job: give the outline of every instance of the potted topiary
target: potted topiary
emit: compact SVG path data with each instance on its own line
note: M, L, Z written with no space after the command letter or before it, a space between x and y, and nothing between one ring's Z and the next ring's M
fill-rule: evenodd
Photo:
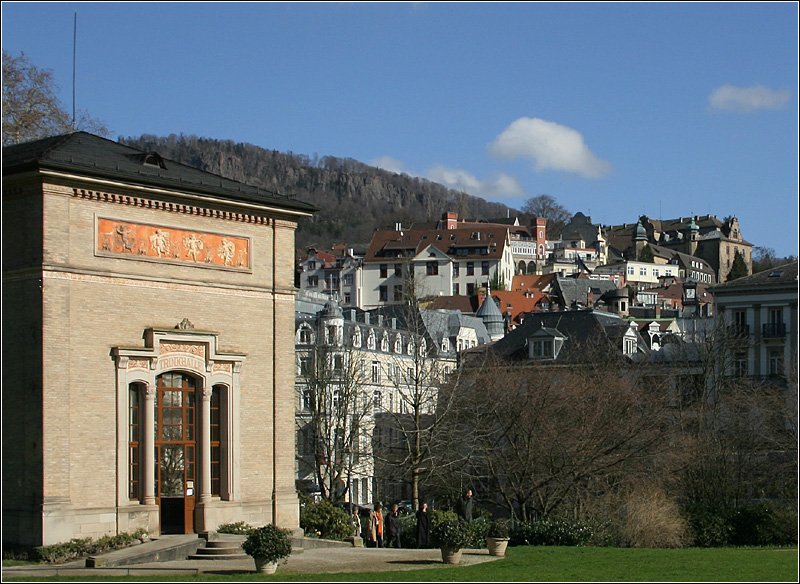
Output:
M269 524L252 530L242 545L243 551L254 558L257 572L272 574L276 571L278 561L287 558L292 552L291 537L291 531Z
M510 526L507 519L498 519L491 522L489 528L486 540L489 554L495 556L504 557L510 536Z
M462 549L467 542L469 534L468 525L463 519L457 517L453 514L444 514L433 517L430 533L430 539L433 545L441 549L443 563L456 564L460 563L461 557Z

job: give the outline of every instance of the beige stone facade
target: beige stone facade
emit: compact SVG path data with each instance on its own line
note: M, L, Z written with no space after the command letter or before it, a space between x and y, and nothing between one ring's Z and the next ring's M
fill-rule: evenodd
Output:
M296 529L299 521L294 482L294 232L298 218L310 215L312 208L251 189L231 197L235 183L210 175L207 184L199 173L162 160L157 176L124 165L137 151L81 132L63 138L50 153L26 162L17 147L4 149L3 191L3 543L35 546L146 528L150 533L211 531L224 522L272 523ZM97 157L97 168L85 169L58 155L58 148ZM112 166L119 155L122 169Z

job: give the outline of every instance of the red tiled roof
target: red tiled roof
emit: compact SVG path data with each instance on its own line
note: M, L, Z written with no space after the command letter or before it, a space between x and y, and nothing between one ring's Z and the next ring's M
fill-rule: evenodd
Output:
M512 291L538 290L542 290L554 281L558 275L555 274L549 274L545 275L515 275L512 282Z
M365 262L388 262L399 257L413 257L430 245L457 259L501 259L506 244L508 229L502 226L493 226L477 225L473 228L460 229L415 229L398 231L394 230L379 230L374 233L365 257ZM453 248L471 249L488 247L488 254L470 253L456 256ZM475 233L479 234L480 239L474 238Z

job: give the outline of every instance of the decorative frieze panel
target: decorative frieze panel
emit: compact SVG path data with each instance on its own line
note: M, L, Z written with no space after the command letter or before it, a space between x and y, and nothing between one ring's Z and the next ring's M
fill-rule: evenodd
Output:
M209 232L205 232L98 217L96 221L96 233L95 254L99 256L162 262L241 271L251 271L251 242L249 238Z

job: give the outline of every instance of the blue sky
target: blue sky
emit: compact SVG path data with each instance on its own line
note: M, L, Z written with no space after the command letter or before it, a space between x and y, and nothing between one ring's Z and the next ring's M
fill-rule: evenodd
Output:
M14 54L24 51L36 66L53 71L65 110L72 111L73 19L77 12L76 107L107 123L114 137L175 133L230 140L309 155L346 157L428 179L519 209L529 197L548 193L571 212L581 211L602 225L634 222L641 214L664 219L692 215L739 216L744 237L755 245L771 248L780 256L798 254L798 6L796 2L706 3L387 3L2 2L2 47Z

